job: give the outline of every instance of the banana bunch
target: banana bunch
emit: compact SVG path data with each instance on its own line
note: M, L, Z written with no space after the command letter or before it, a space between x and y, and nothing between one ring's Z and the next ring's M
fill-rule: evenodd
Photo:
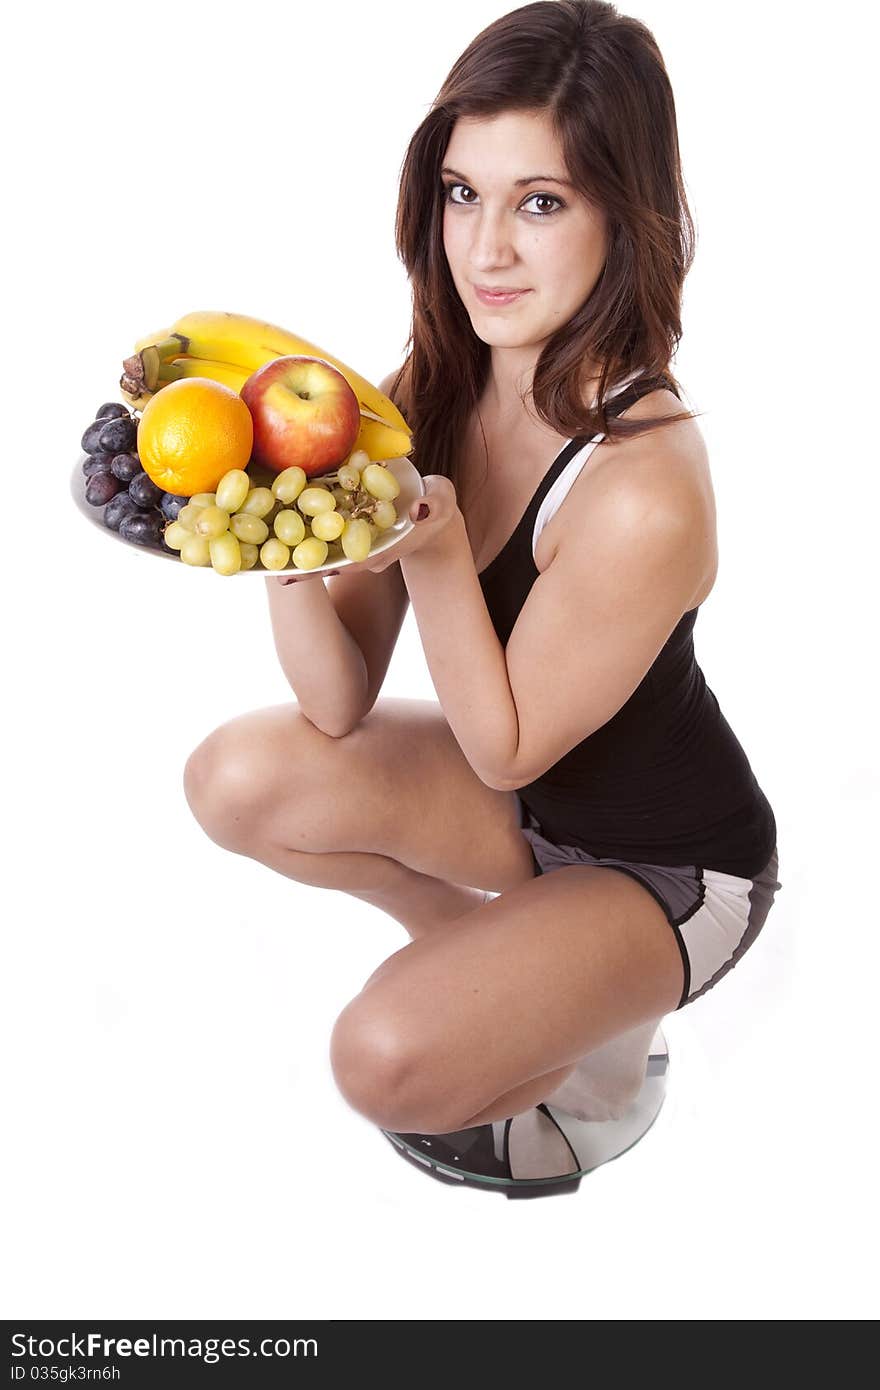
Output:
M168 328L139 339L133 355L124 360L120 386L124 399L138 410L166 383L188 377L208 377L239 392L250 374L278 356L300 355L320 357L341 372L359 399L361 414L361 426L354 448L365 450L372 462L409 455L412 448L411 432L401 412L385 394L345 364L316 345L284 329L245 315L216 311L200 311L185 315Z

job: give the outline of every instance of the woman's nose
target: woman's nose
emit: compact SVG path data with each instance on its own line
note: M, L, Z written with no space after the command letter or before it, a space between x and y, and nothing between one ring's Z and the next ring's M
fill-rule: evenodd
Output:
M505 209L494 213L480 212L476 220L472 250L474 268L484 270L497 266L508 265L513 257L511 230Z

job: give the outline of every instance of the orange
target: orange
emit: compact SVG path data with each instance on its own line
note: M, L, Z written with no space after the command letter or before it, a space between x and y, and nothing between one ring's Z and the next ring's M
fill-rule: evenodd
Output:
M218 382L206 378L192 377L174 381L161 388L148 402L142 414L137 433L137 452L143 469L156 485L173 494L189 497L202 492L213 492L226 472L232 469L245 469L251 455L253 443L253 421L249 408L236 391Z

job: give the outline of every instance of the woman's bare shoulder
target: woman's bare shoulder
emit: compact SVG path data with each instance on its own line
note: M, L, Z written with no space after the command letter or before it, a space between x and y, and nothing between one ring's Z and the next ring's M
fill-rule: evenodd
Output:
M661 502L675 511L690 517L692 544L703 557L704 577L695 603L702 603L714 584L718 566L717 513L707 446L698 419L691 417L661 426L622 442L619 446L623 452L615 454L613 444L608 452L607 463L598 476L609 494L629 491L635 500ZM673 417L690 407L671 391L663 389L645 396L624 414L628 418Z
M653 418L670 419L672 423L662 425L620 443L634 446L633 452L638 452L635 446L645 444L654 449L659 445L671 451L678 449L693 453L706 453L705 440L697 418L692 415L682 420L674 420L675 416L690 410L687 402L681 399L670 389L659 389L648 393L623 412L621 418L632 421Z
M692 538L702 557L704 578L698 598L701 603L711 588L717 571L717 530L715 502L705 442L697 420L691 418L664 425L629 438L601 441L540 537L536 562L541 571L554 559L565 530L577 522L578 529L609 526L614 515L660 506L689 519ZM688 408L673 392L663 389L646 395L623 413L626 419L670 418Z

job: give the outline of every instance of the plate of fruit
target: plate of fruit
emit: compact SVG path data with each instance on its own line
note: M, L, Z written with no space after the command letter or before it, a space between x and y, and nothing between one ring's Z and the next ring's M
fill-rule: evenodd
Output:
M123 365L121 400L104 402L85 431L71 481L72 496L81 513L108 535L142 553L224 575L326 573L361 563L373 554L392 550L413 525L408 512L425 487L408 457L412 439L402 414L384 393L335 358L283 329L235 314L204 312L185 316L170 329L143 339Z

